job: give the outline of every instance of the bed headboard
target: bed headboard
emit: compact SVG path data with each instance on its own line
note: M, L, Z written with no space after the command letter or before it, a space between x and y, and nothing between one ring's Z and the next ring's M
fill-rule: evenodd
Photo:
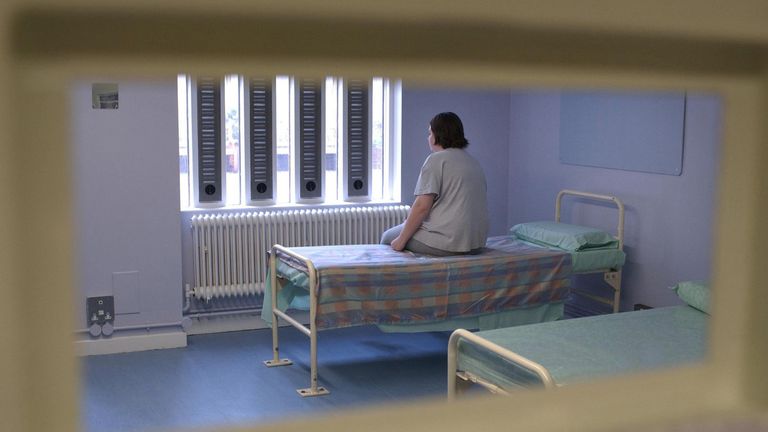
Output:
M555 221L560 223L561 209L561 204L562 198L566 195L574 196L596 200L609 202L613 204L617 207L618 211L617 239L619 242L619 249L623 249L624 221L624 205L619 199L613 196L564 189L559 192L556 199L555 212Z

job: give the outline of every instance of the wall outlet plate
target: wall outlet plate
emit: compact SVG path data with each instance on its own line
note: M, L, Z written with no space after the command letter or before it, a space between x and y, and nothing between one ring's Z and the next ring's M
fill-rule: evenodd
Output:
M107 323L113 324L114 320L114 296L101 296L99 297L87 297L86 312L87 325L89 326L93 324L103 325Z

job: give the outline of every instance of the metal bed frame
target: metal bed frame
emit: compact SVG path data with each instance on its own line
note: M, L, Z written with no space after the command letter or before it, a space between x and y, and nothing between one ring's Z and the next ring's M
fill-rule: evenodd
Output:
M473 383L480 385L492 393L506 395L510 393L506 390L475 375L467 372L458 370L458 342L462 339L491 352L503 358L513 361L517 365L528 370L537 376L546 390L556 387L555 382L545 367L537 363L485 339L465 329L457 329L449 337L447 367L448 371L447 390L448 400L454 400L461 391L463 384ZM461 378L461 382L456 378Z
M624 228L625 211L623 203L615 196L590 193L566 189L559 192L556 199L555 212L555 222L560 222L561 218L561 202L564 196L573 196L601 201L605 201L613 204L617 207L618 211L617 233L615 237L618 242L618 250L623 250ZM612 298L601 297L576 288L572 288L572 292L609 306L612 308L613 313L619 312L621 288L622 274L621 269L609 269L598 269L587 272L579 272L574 274L588 274L603 273L603 280L614 290Z
M310 387L296 390L301 397L328 395L330 391L324 387L318 385L317 350L316 306L317 302L316 289L318 282L317 271L311 260L283 246L276 244L272 249L269 260L272 318L273 358L263 362L268 367L276 367L292 365L292 360L279 357L278 319L281 318L310 338ZM282 281L277 276L277 252L290 256L304 263L307 269L309 284L309 302L310 306L309 317L309 328L292 317L285 312L277 309L277 300L278 284ZM616 237L619 242L619 249L623 248L624 212L623 204L616 197L569 190L563 190L557 195L555 219L560 222L561 204L562 196L569 195L611 202L619 208L619 217L618 232ZM587 293L582 294L613 307L614 312L618 311L621 286L621 269L603 269L589 272L590 273L604 273L604 279L614 290L613 299L606 299Z
M567 352L568 347L563 347L562 355L556 360L552 357L543 362L549 365L550 369L534 360L539 356L535 353L527 357L518 353L529 351L530 347L524 351L513 352L513 343L506 343L502 346L484 337L484 332L474 333L464 329L457 329L450 336L447 349L447 400L454 400L464 391L473 384L477 384L494 394L508 395L520 389L532 388L555 389L587 378L600 376L594 369L584 373L571 371L561 382L556 382L551 373L561 372L560 367L574 360ZM515 371L520 370L527 371L535 380L528 377L518 379L510 374L506 383L495 379L492 373L483 378L479 368L468 365L466 370L459 370L459 342L493 355L509 363L503 370ZM566 326L578 326L582 318L551 323L554 326L546 327L543 334L554 334L560 331ZM643 311L634 311L616 315L612 314L604 315L606 319L603 324L615 323L628 317L633 314L648 314ZM657 333L650 329L645 330L637 326L620 331L619 335L627 337L642 331L654 338L658 337ZM682 340L668 339L663 334L657 347L662 350L666 346L685 344ZM581 354L577 354L580 362L598 366L605 357L596 358L591 354L586 358ZM538 340L529 333L524 336L517 333L517 342ZM526 332L522 327L501 329L502 333ZM608 349L599 354L611 356L617 348L613 345L608 345ZM647 339L641 348L646 352L654 349L654 345L649 345ZM582 332L570 341L582 342L581 337L586 336L588 332ZM702 353L706 351L706 342L702 339L701 344ZM675 306L691 311L697 308L688 306ZM466 356L477 361L483 361L467 352ZM698 315L707 316L709 312L699 311ZM527 330L541 325L533 323ZM669 334L674 338L678 334L673 331ZM703 323L702 331L706 330L706 322ZM695 328L685 325L680 329ZM615 359L615 364L625 364ZM499 373L502 369L495 369Z
M458 371L457 363L458 355L458 342L462 339L514 362L519 366L528 370L537 376L546 390L557 386L547 369L538 363L517 354L464 329L457 329L451 334L448 345L448 399L453 400L460 391L462 386L471 383L480 385L492 393L497 394L509 394L506 390L473 374L463 371ZM618 216L617 233L615 237L618 241L618 249L623 250L624 227L625 211L623 203L615 196L597 194L572 190L562 190L557 194L555 210L555 222L561 222L561 203L564 196L572 196L609 202L614 204L618 210ZM614 290L612 298L606 298L572 288L572 292L610 306L614 314L619 311L621 288L621 269L612 269L608 268L576 273L583 274L603 273L603 280Z
M317 357L316 298L316 289L318 281L316 269L310 260L296 253L285 247L275 244L272 249L269 260L271 291L271 304L273 317L272 324L273 358L263 362L268 367L288 366L294 363L290 359L279 357L278 328L278 317L283 319L297 329L310 338L310 387L296 390L303 397L326 395L330 393L325 387L318 386ZM279 281L276 270L277 251L297 258L305 263L308 269L309 285L309 302L310 306L309 323L309 329L304 325L284 312L277 309L277 289Z

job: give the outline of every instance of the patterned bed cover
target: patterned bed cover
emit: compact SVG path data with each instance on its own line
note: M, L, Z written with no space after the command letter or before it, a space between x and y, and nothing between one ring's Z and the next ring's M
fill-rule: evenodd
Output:
M427 323L506 311L564 300L569 291L569 277L572 271L571 254L531 246L507 236L490 237L482 254L438 258L396 251L385 245L354 245L311 247L294 247L290 250L309 259L317 270L318 280L317 295L318 303L316 323L318 330L370 324L394 324ZM288 281L278 293L278 309L284 310L299 288L306 293L307 281L305 263L292 257L278 253L278 276ZM262 317L271 322L270 298L266 297Z

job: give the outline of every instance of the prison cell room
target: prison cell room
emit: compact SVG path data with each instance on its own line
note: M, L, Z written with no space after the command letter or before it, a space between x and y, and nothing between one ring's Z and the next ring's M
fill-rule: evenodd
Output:
M351 409L421 400L446 399L449 337L455 328L509 328L627 313L640 304L656 309L684 304L670 287L681 281L709 279L722 106L719 97L700 93L504 88L450 90L377 77L362 82L333 77L311 82L288 76L262 78L233 74L216 79L183 75L155 81L105 80L80 79L70 88L77 243L76 264L80 280L76 294L75 344L82 367L82 417L85 430L135 431L148 429L265 423ZM512 312L501 315L479 307L470 313L472 322L408 315L417 322L395 323L396 312L380 325L360 325L363 321L341 321L315 332L311 291L291 292L290 281L325 289L325 273L347 268L320 268L315 282L309 282L308 263L275 269L279 284L291 297L277 299L301 331L279 315L278 340L271 329L270 262L277 244L289 249L318 248L321 261L347 244L373 264L360 267L367 271L387 259L378 244L382 232L406 219L422 161L429 153L425 134L430 117L445 110L461 116L470 145L466 150L481 162L487 178L491 237L513 242L528 253L560 256L568 269L554 301L514 305L508 299L521 296L519 287L484 307ZM512 229L531 222L557 223L599 231L558 232L557 243L541 243L552 235ZM620 256L603 244L572 247L562 242L592 235L620 238ZM621 225L618 208L609 201L594 203L585 195L558 200L563 189L612 198L621 203ZM353 286L362 275L352 271L347 282L324 291ZM350 156L360 156L366 172L361 177ZM407 311L406 299L397 297L393 310ZM264 361L291 362L287 367L265 367ZM440 302L442 295L420 298L420 304ZM384 283L364 290L391 292ZM413 292L428 285L422 282L403 288ZM301 93L314 93L319 99L301 99ZM397 275L389 266L378 276ZM489 278L466 284L480 288ZM607 151L622 141L621 151Z

